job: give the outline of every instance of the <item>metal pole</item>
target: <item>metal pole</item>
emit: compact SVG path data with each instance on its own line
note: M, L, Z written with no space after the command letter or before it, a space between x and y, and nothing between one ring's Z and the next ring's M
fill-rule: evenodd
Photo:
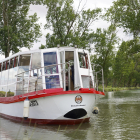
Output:
M97 75L97 71L96 74L96 88L98 92L98 84Z
M70 77L70 63L68 63L68 76L69 84L69 88L67 89L71 90Z
M37 78L35 82L35 91L37 91L38 81L38 75L39 77L38 68L37 71ZM37 95L37 92L36 93Z
M22 80L23 78L22 85L22 89L24 95L24 73L22 73Z
M63 86L65 92L66 90L66 84L65 71L65 64L62 64L63 72Z
M103 91L104 93L104 80L103 69L102 70L102 81Z
M94 73L95 75L94 68L94 64L93 66L93 74L94 86L94 90L95 88L95 76Z
M88 62L88 67L89 79L89 91L90 89L90 72L89 61Z

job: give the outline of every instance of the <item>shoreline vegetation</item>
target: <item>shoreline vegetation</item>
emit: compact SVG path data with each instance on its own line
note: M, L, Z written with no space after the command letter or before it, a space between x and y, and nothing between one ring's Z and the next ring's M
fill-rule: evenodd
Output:
M117 91L127 90L131 90L140 89L140 87L116 87L106 86L108 87L104 87L104 92ZM2 91L0 91L0 97L5 97L6 92ZM10 90L7 94L7 97L14 96L14 92L10 92ZM100 85L98 88L98 91L103 91L103 89Z
M109 87L104 87L104 92L116 91L127 90L131 90L140 89L140 87L111 87L107 86ZM103 88L102 87L98 87L98 88L99 91L103 91Z

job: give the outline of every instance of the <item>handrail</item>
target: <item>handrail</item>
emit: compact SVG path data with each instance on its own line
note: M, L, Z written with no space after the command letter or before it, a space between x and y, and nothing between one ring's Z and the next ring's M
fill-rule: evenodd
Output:
M36 91L41 89L41 86L43 90L43 85L45 85L46 83L47 88L61 87L60 84L61 82L64 90L65 92L66 88L66 80L65 75L66 77L66 72L68 72L68 90L71 90L71 74L70 76L71 67L73 64L73 62L69 61L69 62L57 64L47 65L48 66L39 67L25 71L21 72L16 75L14 75L18 78L16 82L10 83L8 85L10 85L17 84L18 86L16 87L19 87L15 89L14 92L17 91L19 91L18 95L19 94L21 94L26 93L30 91ZM89 91L90 89L90 84L91 80L95 82L94 78L96 77L97 79L97 73L95 74L93 80L90 76L92 72L94 72L94 68L93 71L90 68L91 67L89 63L88 65L88 69L89 81ZM54 69L52 68L56 66L61 66L61 71L57 71L57 68L50 73L43 73L43 68L44 68L46 72L47 68L49 68ZM60 79L59 80L60 83L58 83L58 80L51 80L51 78L57 79L59 77L54 75L62 75L62 78ZM38 79L42 79L45 76L48 76L48 81L42 82L44 81ZM104 83L103 75L102 76L103 82L101 83L105 84ZM77 88L78 87L76 84L76 87L74 85L74 89ZM98 83L96 79L96 85ZM103 87L103 93L104 91L104 85ZM54 77L49 77L49 76L53 76ZM2 85L4 86L7 86L7 84L6 85ZM101 70L98 71L98 72L99 73ZM94 83L94 87L95 89L95 85ZM27 75L25 74L26 72L27 74ZM36 74L36 75L33 74L37 73ZM103 73L103 69L102 72ZM66 68L68 69L65 69ZM48 83L50 84L47 84Z
M68 63L67 61L66 63L62 63L58 64L49 65L42 67L31 69L30 70L19 73L16 75L15 74L16 78L18 74L19 75L23 73L24 73L38 69L41 69L47 67L56 66Z
M47 74L41 72L40 76L39 74L39 70L42 70L43 68L45 69L46 67L46 69L51 67L65 65L67 64L68 66L68 71L67 69L69 76L68 81L69 85L68 86L70 91L70 67L72 62L65 62L67 63L54 64L45 66L32 69L30 69L30 70L19 73L16 75L14 76L22 78L20 79L22 80L15 82L18 83L22 84L23 89L20 89L18 90L21 91L23 90L24 93L24 88L26 88L27 88L28 91L33 89L33 88L35 88L35 92L36 91L38 84L39 77L46 76L53 76L61 74L63 75L62 78L61 82L64 84L65 82L66 84L65 73L66 75L66 70L62 69L64 70L61 70L61 72L57 72L57 70L55 73ZM25 86L25 82L24 84L26 78L25 77L25 73L28 73L29 74L28 77L29 80L35 80L30 84L32 84L35 86L33 87L32 85L30 86L29 83L30 82L28 82L26 87ZM35 71L36 69L37 74L36 72L36 76L30 74L32 73L29 72ZM57 85L57 83L53 84L55 83L51 84L53 83L49 84L53 86ZM65 86L63 85L64 90L65 90ZM47 83L42 83L41 81L42 85ZM60 79L59 80L60 82Z
M96 75L96 79L93 81L96 81L96 85L97 91L98 89L98 83L97 74L101 72L102 72L102 81L103 91L104 93L104 76L103 67L98 64L91 63L93 64L90 65L93 65L93 73L94 73L94 66L98 66L102 68L100 70L96 72L95 77ZM95 86L95 82L94 85ZM93 75L94 75L94 74L93 74ZM95 87L94 87L94 88L95 88Z

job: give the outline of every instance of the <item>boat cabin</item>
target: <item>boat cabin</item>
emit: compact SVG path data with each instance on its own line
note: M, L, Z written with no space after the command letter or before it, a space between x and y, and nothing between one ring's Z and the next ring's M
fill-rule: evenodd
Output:
M40 91L38 90L46 89L63 88L64 91L71 90L78 90L81 88L93 88L93 80L92 69L90 63L90 59L89 52L86 50L70 47L61 47L59 48L54 48L39 50L34 50L26 52L20 52L2 60L0 60L0 96L2 96L6 97L28 93L35 91Z

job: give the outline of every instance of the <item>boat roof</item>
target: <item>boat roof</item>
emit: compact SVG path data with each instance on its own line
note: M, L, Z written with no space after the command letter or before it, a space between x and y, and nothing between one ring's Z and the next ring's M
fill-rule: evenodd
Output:
M85 53L89 52L86 50L73 47L54 47L56 48L52 48L42 49L32 50L21 52L16 53L8 57L1 60L0 59L0 63L8 60L12 58L17 56L25 54L23 55L28 54L29 54L37 52L43 52L48 51L46 52L58 51L56 50L62 51L66 50L69 51L73 51L77 49L78 51L83 52L87 52Z

